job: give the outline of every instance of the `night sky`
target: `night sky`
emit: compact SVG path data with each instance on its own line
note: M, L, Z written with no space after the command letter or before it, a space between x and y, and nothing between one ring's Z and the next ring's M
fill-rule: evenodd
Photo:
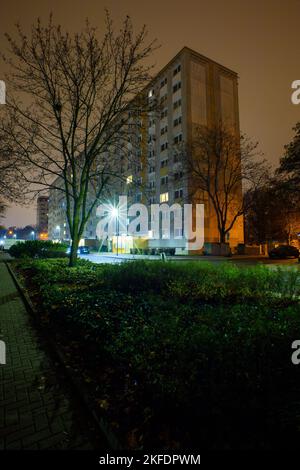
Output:
M300 30L299 26L300 8L299 0L158 0L113 0L109 1L97 0L0 0L0 49L5 52L6 44L4 32L14 33L14 25L18 20L26 30L38 16L45 19L52 10L55 20L71 31L80 30L87 16L94 25L103 26L103 8L107 6L117 23L126 13L132 17L134 24L138 29L144 22L148 27L150 38L157 38L161 46L153 58L158 72L183 46L187 46L232 69L239 74L239 92L241 129L254 139L259 141L261 149L272 166L276 166L283 151L283 145L289 142L292 135L292 128L300 118L300 105L296 106L291 103L291 83L300 78ZM11 206L3 223L21 226L26 224L35 223L35 208L27 209ZM0 79L4 78L3 64L0 60Z

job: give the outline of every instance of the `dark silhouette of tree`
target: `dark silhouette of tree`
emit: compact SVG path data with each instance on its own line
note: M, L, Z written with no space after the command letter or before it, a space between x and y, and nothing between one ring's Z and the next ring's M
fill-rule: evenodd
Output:
M300 123L299 121L293 129L295 134L291 142L285 146L285 152L283 156L280 161L280 165L277 171L277 175L282 176L282 183L287 190L300 192Z
M299 193L290 191L276 178L272 178L262 187L257 190L249 191L246 196L249 200L248 208L245 215L245 236L247 242L260 244L276 241L282 242L290 244L293 240L298 238L297 235L300 231L300 202Z
M147 96L142 92L151 77L152 66L147 64L155 47L154 42L147 41L147 32L145 26L135 35L130 17L126 17L120 29L115 30L110 15L106 13L106 29L102 36L87 22L83 32L72 35L53 23L52 15L45 27L39 20L33 25L29 36L25 35L19 25L17 40L6 34L10 47L10 59L5 58L11 67L11 73L7 79L8 93L5 109L6 117L0 125L0 132L7 140L7 147L17 160L17 172L29 186L28 192L37 194L53 189L63 193L66 204L66 213L72 242L70 260L70 267L76 263L78 245L88 220L100 201L120 177L120 156L128 151L127 143L136 132L141 113L149 107ZM26 106L23 101L31 103Z
M201 199L207 197L216 213L220 243L224 243L228 232L232 229L238 218L244 214L250 200L243 197L242 190L249 191L262 185L267 173L264 161L258 160L257 143L253 143L245 136L241 137L230 129L221 124L212 127L200 126L194 130L194 135L191 145L184 149L186 172L188 176L190 192L192 197Z
M3 218L5 216L6 208L6 204L4 202L0 201L0 218Z
M24 181L19 177L18 179L18 173L16 170L16 165L17 161L16 156L13 152L6 136L0 135L0 216L1 218L5 217L6 210L8 206L9 202L24 203ZM1 114L0 116L0 122L1 120Z

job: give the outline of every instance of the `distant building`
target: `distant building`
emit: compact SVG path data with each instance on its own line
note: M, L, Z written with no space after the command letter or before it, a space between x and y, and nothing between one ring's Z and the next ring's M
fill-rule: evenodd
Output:
M124 177L115 191L114 200L118 200L118 195L127 195L129 205L139 201L147 205L163 203L194 203L189 199L190 189L190 175L184 174L182 161L178 157L178 149L182 143L190 143L198 125L213 126L222 122L239 134L238 76L235 72L188 48L184 47L155 77L146 89L149 99L159 103L160 111L139 116L136 139L139 147L135 152L139 160L139 165L133 165L120 156L120 174ZM53 239L70 239L66 214L66 203L64 193L54 188L50 191L49 214L49 237ZM125 251L138 246L153 248L176 248L178 253L185 251L185 241L177 239L151 239L151 233L148 239L142 240L127 240ZM205 208L205 242L214 243L219 241L217 218L210 201L204 194L203 201ZM231 248L244 241L243 220L241 216L228 234L227 239ZM98 220L94 211L85 228L83 238L87 240L96 239L96 228ZM133 126L137 118L132 117L127 126ZM116 154L119 150L108 148L107 152ZM242 198L242 187L240 187L236 198ZM56 179L56 187L61 183ZM114 250L115 239L111 245Z
M48 196L39 196L37 200L37 229L39 233L47 233L48 231L48 204L49 200Z

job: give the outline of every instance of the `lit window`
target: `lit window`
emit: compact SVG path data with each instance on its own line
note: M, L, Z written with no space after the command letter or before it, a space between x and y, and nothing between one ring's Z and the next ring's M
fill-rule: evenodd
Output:
M168 202L169 198L169 196L168 192L167 192L160 194L160 201L161 203Z

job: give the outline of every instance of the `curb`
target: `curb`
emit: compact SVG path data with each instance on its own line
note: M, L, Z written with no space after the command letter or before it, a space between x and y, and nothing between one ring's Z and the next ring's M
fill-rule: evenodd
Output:
M62 366L66 375L70 381L71 384L74 391L87 410L90 417L93 421L100 432L105 438L111 450L116 451L123 449L118 439L110 429L110 425L106 418L102 417L99 417L94 408L91 404L92 400L89 395L85 387L80 380L75 377L70 368L66 367L65 355L53 340L49 336L47 332L43 331L47 341L57 359ZM13 269L8 262L5 262L8 270L25 304L27 310L39 325L38 314L28 294L24 289L17 277Z

